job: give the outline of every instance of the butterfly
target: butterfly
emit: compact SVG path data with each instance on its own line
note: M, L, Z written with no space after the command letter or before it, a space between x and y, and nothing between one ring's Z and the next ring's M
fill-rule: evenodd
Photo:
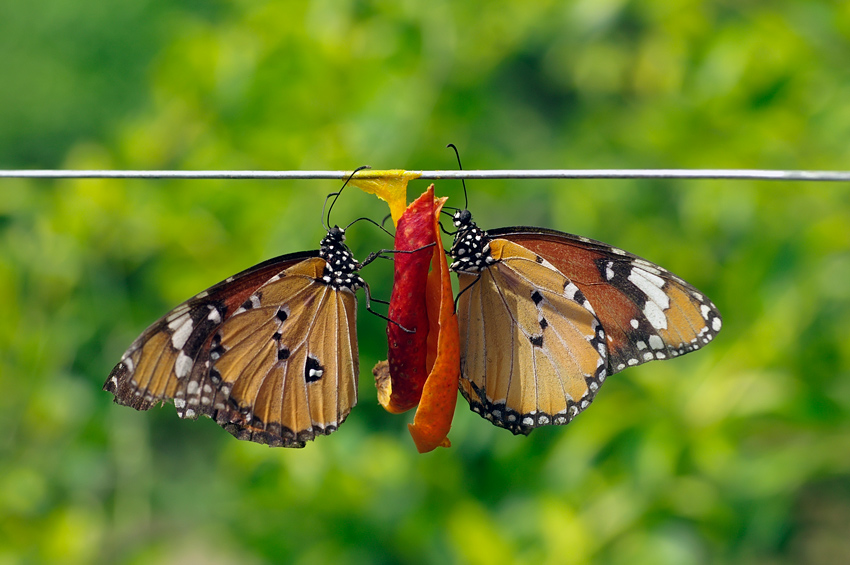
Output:
M527 434L541 425L564 425L589 406L606 378L628 367L687 354L709 343L721 329L722 319L715 305L701 292L666 269L630 253L592 239L537 227L508 227L486 231L479 229L467 209L454 212L455 237L450 253L452 263L449 268L458 275L460 292L457 298L461 353L460 391L475 412L515 434Z
M369 303L368 285L356 272L379 255L373 254L360 264L345 244L345 229L334 226L321 241L320 249L278 256L230 277L187 300L156 321L135 340L111 372L103 388L115 395L115 402L141 411L171 400L181 418L195 419L202 414L210 417L237 438L275 446L303 447L307 441L336 431L356 403L359 366L356 332L356 291L363 286Z

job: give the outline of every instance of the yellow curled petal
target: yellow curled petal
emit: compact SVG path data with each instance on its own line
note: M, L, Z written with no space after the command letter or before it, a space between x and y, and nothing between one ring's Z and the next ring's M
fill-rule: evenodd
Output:
M369 193L374 194L388 203L394 224L396 224L406 208L406 191L408 182L421 176L419 172L400 170L367 170L358 172L349 184Z

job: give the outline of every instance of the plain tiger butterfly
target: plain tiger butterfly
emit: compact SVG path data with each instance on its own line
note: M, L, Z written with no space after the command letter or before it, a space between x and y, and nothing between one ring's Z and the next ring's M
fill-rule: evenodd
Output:
M373 253L362 264L355 260L345 242L345 230L336 226L329 229L318 250L289 254L273 258L220 282L183 303L152 324L130 346L108 377L103 389L114 394L116 403L142 410L172 400L180 418L196 419L202 414L210 417L236 437L272 446L303 447L307 441L336 431L357 401L359 362L356 334L356 290L364 286L369 301L368 286L356 272L379 255Z
M710 342L721 329L722 319L715 305L700 291L664 268L625 251L588 238L536 227L509 227L486 231L479 229L467 209L454 213L455 239L450 252L453 261L450 267L459 277L458 313L461 347L461 391L473 411L516 434L527 434L538 426L567 424L590 404L606 378L626 368L654 360L670 359L693 351Z
M458 275L459 293L456 299L461 351L460 390L474 412L515 434L526 434L543 425L564 425L589 406L606 378L628 367L684 355L709 343L721 329L722 319L716 306L700 291L666 269L623 250L589 238L538 227L508 227L485 231L477 226L467 208L454 212L455 239L450 251L451 269Z

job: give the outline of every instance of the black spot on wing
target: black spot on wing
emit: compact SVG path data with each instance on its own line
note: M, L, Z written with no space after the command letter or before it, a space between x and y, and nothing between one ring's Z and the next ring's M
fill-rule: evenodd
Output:
M542 295L538 290L534 290L531 295L531 298L535 305L539 305L539 303L543 300L543 296Z
M318 381L322 378L324 370L318 359L310 355L307 359L305 366L305 380L309 383Z

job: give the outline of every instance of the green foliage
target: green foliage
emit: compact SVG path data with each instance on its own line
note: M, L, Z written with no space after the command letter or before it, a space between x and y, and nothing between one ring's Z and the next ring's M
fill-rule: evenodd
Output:
M125 348L144 327L182 299L266 257L317 247L322 200L337 182L1 181L0 226L0 563L398 563L827 563L850 559L850 193L846 186L758 182L470 181L470 205L481 227L540 225L601 239L667 266L709 294L724 315L724 331L707 349L677 360L629 369L606 384L593 408L565 428L538 430L525 439L495 428L459 404L450 448L419 456L406 431L411 415L392 416L379 409L369 369L386 354L383 323L360 309L361 401L340 431L301 450L278 450L236 441L210 421L181 422L170 406L141 414L116 405L99 388ZM446 142L457 143L467 168L713 167L846 169L850 158L849 8L838 2L605 1L462 2L315 1L303 2L164 3L5 3L0 10L0 165L6 168L351 169L357 167L426 169L455 168ZM345 193L333 213L340 224L364 215L381 220L386 206L354 190ZM356 257L392 244L390 239L363 222L348 233ZM363 273L379 298L390 294L391 264L377 261ZM460 186L443 181L436 190L462 205ZM412 182L411 198L427 185Z

